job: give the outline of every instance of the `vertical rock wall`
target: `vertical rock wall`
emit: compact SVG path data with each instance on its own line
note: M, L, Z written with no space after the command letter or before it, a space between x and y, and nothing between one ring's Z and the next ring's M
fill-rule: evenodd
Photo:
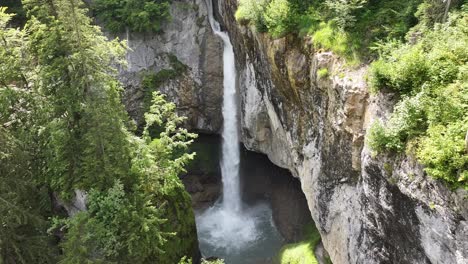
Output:
M126 39L131 50L127 55L128 67L120 70L120 78L125 88L124 102L132 118L140 125L142 121L144 111L143 100L146 91L140 83L146 74L156 74L162 70L172 70L171 57L176 59L187 68L184 72L179 72L176 77L165 81L156 89L167 95L169 100L176 103L180 114L188 117L186 124L188 128L210 133L217 133L222 127L222 116L221 112L223 72L222 67L222 43L213 33L209 25L207 15L207 8L203 0L178 0L171 3L170 11L172 19L163 26L163 32L159 34L127 32L119 35L120 39Z
M302 189L306 196L311 214L321 233L324 244L334 263L468 263L467 191L451 191L440 182L427 177L418 163L406 155L373 157L365 144L365 130L377 118L387 119L393 104L389 96L370 96L367 90L365 78L367 67L363 66L349 71L341 59L330 53L315 49L311 41L292 36L276 39L237 24L234 18L238 0L219 1L219 9L225 26L229 32L235 49L238 65L242 141L249 149L267 154L272 162L291 171L293 175L301 180ZM329 74L320 77L317 72L322 69L327 69Z

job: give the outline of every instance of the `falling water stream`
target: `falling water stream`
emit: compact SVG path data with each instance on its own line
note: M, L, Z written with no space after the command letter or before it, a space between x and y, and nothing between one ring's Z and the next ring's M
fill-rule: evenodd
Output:
M197 226L202 254L206 256L215 256L225 259L227 264L244 263L251 263L255 260L271 257L278 249L281 240L273 224L271 208L266 204L262 203L248 207L242 204L239 175L240 158L236 94L236 75L234 51L228 35L221 31L219 23L214 18L213 13L212 0L206 0L209 16L209 21L214 33L222 39L224 46L223 58L224 90L223 107L222 111L224 122L222 136L222 147L221 168L223 188L223 197L207 210L197 214Z

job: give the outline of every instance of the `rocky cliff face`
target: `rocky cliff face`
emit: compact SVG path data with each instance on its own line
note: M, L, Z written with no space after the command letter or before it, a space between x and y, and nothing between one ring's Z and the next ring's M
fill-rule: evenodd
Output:
M307 199L309 210L321 233L324 245L334 263L468 263L468 192L461 190L451 191L441 183L425 176L421 166L409 156L373 156L365 143L366 128L376 119L387 119L394 103L391 95L368 95L365 78L367 68L364 66L349 70L341 59L330 53L315 49L311 41L290 36L278 40L237 24L234 18L238 0L215 1L219 8L215 13L231 36L237 59L239 97L242 141L248 149L266 154L273 163L288 170L301 181L301 187ZM142 101L145 92L141 86L142 76L147 73L156 73L171 68L171 55L188 68L178 76L162 83L158 88L177 104L180 112L188 117L187 127L213 133L218 132L222 125L221 105L222 101L222 44L213 34L208 24L205 0L174 0L171 8L172 20L160 35L125 34L120 37L127 39L132 50L127 56L129 68L121 71L121 79L126 87L125 102L132 117L140 124L143 111Z
M126 39L131 50L127 55L128 67L120 70L120 78L125 88L124 102L130 114L137 124L141 126L144 110L143 99L148 90L140 84L145 75L156 75L163 70L173 70L172 59L185 66L185 70L176 72L175 76L168 78L159 78L161 83L150 88L158 90L167 95L169 100L176 103L180 114L188 117L186 124L188 128L208 132L215 133L219 131L222 125L222 118L221 109L223 88L222 43L213 33L209 25L207 15L207 8L203 0L181 0L172 2L170 10L172 19L165 25L162 34L139 34L129 32L118 36L122 39Z
M390 95L369 95L365 82L366 66L348 70L343 61L330 53L315 49L310 40L289 36L279 39L273 39L268 36L237 24L234 18L238 0L219 1L219 11L233 43L238 64L242 141L249 149L267 154L272 162L291 171L294 176L299 178L312 216L321 233L324 245L334 263L468 263L468 210L467 192L462 190L452 191L439 182L427 177L423 172L422 167L409 156L373 156L365 144L366 128L377 118L386 119L394 106Z

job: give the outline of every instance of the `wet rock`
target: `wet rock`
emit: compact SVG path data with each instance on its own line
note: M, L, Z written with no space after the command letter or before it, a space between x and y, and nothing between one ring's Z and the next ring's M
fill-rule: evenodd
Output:
M211 178L207 181L206 176L189 174L183 177L182 180L187 191L191 195L193 208L196 210L205 209L213 204L220 197L222 188L221 183L219 180L220 177L208 177Z
M87 197L87 193L81 190L76 190L74 191L74 195L72 199L68 202L61 199L60 198L57 194L54 194L54 198L53 200L55 204L56 209L59 210L62 208L65 210L68 216L73 216L80 212L88 210L87 209L86 205Z

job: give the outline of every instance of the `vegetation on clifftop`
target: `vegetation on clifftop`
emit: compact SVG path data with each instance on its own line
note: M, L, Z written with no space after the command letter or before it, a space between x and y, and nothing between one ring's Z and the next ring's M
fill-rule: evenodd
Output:
M388 121L374 123L369 132L369 144L376 153L387 151L394 152L406 151L417 158L425 167L425 171L434 178L442 179L451 186L468 188L468 148L467 144L468 124L468 74L467 70L468 52L468 5L463 5L464 1L408 0L373 1L369 0L311 1L285 0L241 0L235 16L239 23L255 27L257 31L269 33L274 37L281 37L290 34L310 36L315 46L335 53L344 57L350 62L366 59L375 60L370 67L369 84L374 92L397 92L401 98L395 107L394 112ZM317 73L319 78L327 74L326 69L320 69Z
M346 57L350 61L364 60L377 56L373 47L378 43L391 39L403 40L407 32L422 19L428 23L440 22L443 18L445 2L432 0L390 0L384 1L370 0L245 0L240 0L238 9L236 13L236 18L240 23L254 26L259 32L267 32L274 37L281 37L287 34L306 35L311 37L315 46L332 51L339 55ZM452 1L452 6L458 6L460 1Z
M468 132L468 6L464 6L461 10L450 14L447 23L434 23L433 28L424 25L418 28L420 36L414 44L392 42L380 49L381 56L379 60L373 63L371 67L370 82L372 89L376 92L383 91L400 93L401 99L395 107L392 115L385 125L378 122L373 125L369 133L369 143L373 150L377 152L389 151L398 152L406 151L411 154L415 154L418 159L425 167L425 171L432 177L442 179L454 187L461 186L468 189L468 148L466 139Z
M96 0L93 4L93 9L99 19L103 21L107 29L113 32L123 32L127 29L134 32L157 32L161 31L162 24L170 18L169 8L170 6L170 0L122 0L118 1L112 0Z

